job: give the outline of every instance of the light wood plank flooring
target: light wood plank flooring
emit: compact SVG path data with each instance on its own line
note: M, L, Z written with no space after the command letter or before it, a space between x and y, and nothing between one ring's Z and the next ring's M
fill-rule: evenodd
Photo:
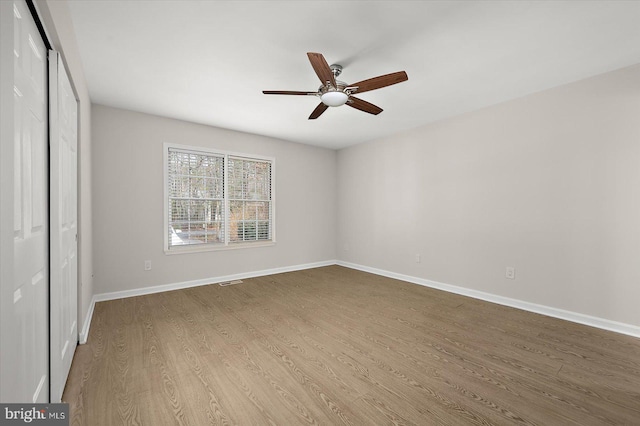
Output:
M243 284L224 287L212 285L96 304L88 343L78 347L63 399L71 404L72 425L199 425L220 424L253 425L382 425L386 424L447 425L487 424L568 425L640 425L640 339L613 333L337 266L333 266L245 280Z

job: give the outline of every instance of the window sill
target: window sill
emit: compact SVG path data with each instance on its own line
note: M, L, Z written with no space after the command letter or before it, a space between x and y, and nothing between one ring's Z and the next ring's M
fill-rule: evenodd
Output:
M212 246L208 245L204 247L200 245L196 246L177 247L170 250L164 248L165 255L177 255L191 253L234 250L239 249L243 249L263 247L273 246L276 245L276 241L264 241L266 242L248 243L243 243L224 245L220 245Z

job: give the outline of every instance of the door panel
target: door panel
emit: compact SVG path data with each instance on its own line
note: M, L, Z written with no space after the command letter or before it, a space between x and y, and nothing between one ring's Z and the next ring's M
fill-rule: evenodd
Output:
M11 260L2 265L11 271L3 275L2 298L6 300L2 305L2 383L1 394L3 402L49 402L48 346L48 215L47 194L48 178L47 159L46 49L25 2L16 1L11 4L2 4L2 24L13 28L13 53L2 47L2 61L13 62L12 84L13 88L13 137L11 142L3 138L2 143L12 143L12 161L2 160L2 167L12 169L11 173L2 175L12 177L12 182L0 182L14 189L10 198L3 193L2 203L13 204L9 208L13 213L13 235L2 234L3 243L11 237L13 247ZM8 86L5 75L3 66L3 88ZM3 232L6 228L3 222L9 218L2 215Z
M49 56L50 102L50 118L51 140L50 145L51 187L51 296L51 402L60 402L78 339L77 320L77 278L78 274L77 255L77 103L61 58L57 52L50 51Z

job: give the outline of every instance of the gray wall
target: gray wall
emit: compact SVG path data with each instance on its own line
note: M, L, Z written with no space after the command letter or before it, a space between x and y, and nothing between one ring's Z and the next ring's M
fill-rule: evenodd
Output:
M308 146L260 136L232 131L93 104L92 112L93 158L93 197L95 257L95 293L100 294L264 270L335 260L336 200L336 151ZM272 246L197 253L166 255L163 250L163 181L163 146L165 142L207 147L228 151L268 156L276 158L276 244ZM152 260L152 271L144 271L144 260Z
M338 258L343 261L629 324L640 325L640 102L640 64L515 100L377 141L341 150L338 154ZM505 266L516 267L516 280L505 280ZM421 254L421 262L416 264L416 254Z

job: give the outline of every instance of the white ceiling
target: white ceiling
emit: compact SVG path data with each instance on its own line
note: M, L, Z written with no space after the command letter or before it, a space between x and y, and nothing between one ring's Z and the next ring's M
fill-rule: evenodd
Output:
M318 146L340 148L394 134L408 129L608 71L640 63L640 1L243 1L68 1L92 102ZM319 102L316 97L263 95L262 90L316 91L320 83L307 58L306 52L321 52L329 63L339 63L345 67L340 79L349 83L405 69L410 80L358 96L385 109L377 117L346 106L328 109L318 120L306 119Z

